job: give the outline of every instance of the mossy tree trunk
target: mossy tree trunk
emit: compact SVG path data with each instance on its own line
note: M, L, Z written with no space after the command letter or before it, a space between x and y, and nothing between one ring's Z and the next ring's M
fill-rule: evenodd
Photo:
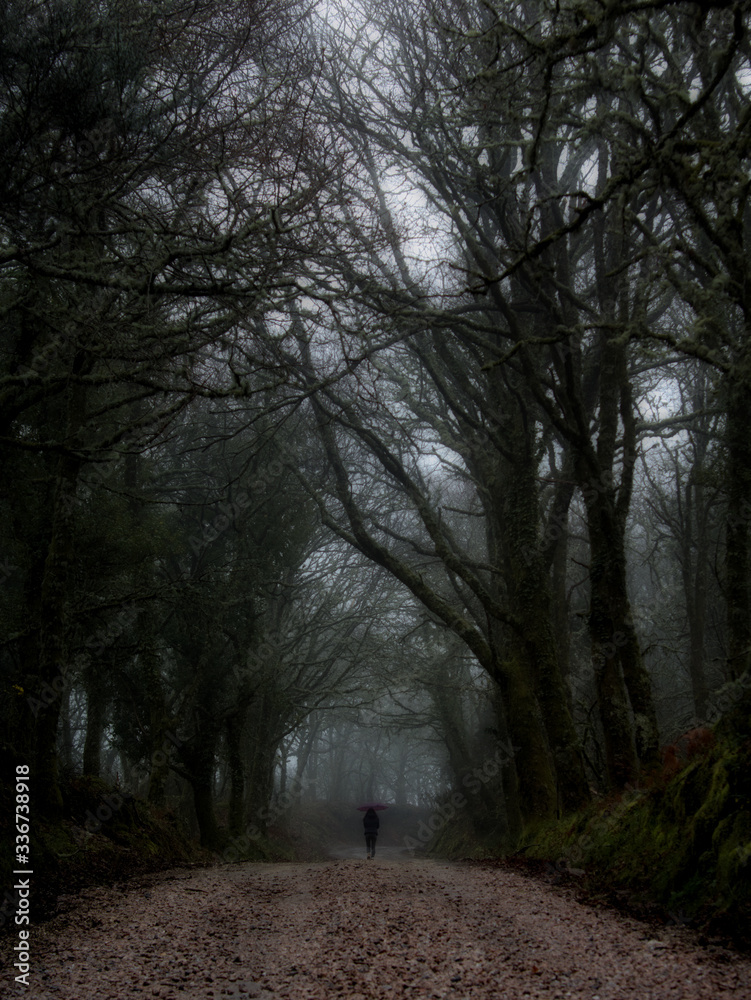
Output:
M590 552L590 595L589 630L599 710L603 729L609 782L619 789L636 779L640 762L649 765L656 760L658 742L656 718L649 679L643 661L632 619L631 607L627 592L624 525L617 515L614 491L606 475L598 481L600 488L595 488L591 480L583 486L586 504Z
M494 685L492 701L499 739L501 744L501 777L503 792L504 822L510 845L517 844L523 832L524 826L519 788L519 778L515 762L516 748L511 739L504 702L500 689Z
M536 695L529 665L525 658L518 658L511 652L507 652L497 674L497 681L503 701L507 718L510 738L515 749L515 765L518 778L519 809L525 825L532 825L555 817L557 809L556 780L552 758L548 747L542 715Z
M505 697L525 702L524 707L507 703L509 727L513 737L518 711L526 721L527 739L531 736L535 715L542 720L543 733L536 739L537 797L541 816L578 809L590 799L581 746L569 707L569 696L560 668L553 618L548 565L543 556L540 536L539 493L533 454L536 438L528 415L519 411L517 420L508 420L507 436L515 445L510 466L502 471L503 486L494 497L490 540L496 562L503 568L508 606L514 626L504 630L502 671L509 676L500 682ZM548 777L543 778L542 755L552 756ZM542 801L543 782L547 790Z

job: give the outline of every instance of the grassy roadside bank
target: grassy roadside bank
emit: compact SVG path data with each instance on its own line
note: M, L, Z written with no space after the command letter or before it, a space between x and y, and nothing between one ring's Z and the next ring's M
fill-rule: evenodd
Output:
M672 762L642 785L592 803L586 810L538 827L527 834L512 853L491 835L476 832L468 815L462 814L438 832L426 849L432 855L485 863L511 865L525 873L553 883L570 885L582 899L613 906L637 916L692 928L709 937L719 937L744 950L751 950L751 738L748 712L745 705L711 731L698 750Z
M687 761L673 776L595 804L579 814L539 829L522 844L519 856L546 862L548 875L553 878L573 872L590 893L639 913L660 910L668 921L726 937L745 948L751 948L751 740L725 735L699 756Z

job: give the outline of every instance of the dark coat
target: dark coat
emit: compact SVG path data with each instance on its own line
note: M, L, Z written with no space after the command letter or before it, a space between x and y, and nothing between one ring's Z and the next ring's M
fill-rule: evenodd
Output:
M371 809L365 813L363 820L364 831L366 836L377 836L380 824L376 811Z

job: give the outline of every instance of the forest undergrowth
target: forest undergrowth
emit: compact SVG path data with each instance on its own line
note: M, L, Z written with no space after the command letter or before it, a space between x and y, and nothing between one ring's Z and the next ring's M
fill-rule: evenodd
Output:
M34 906L32 916L33 923L49 919L63 911L79 891L98 885L125 885L128 879L177 867L208 867L222 860L221 855L202 848L173 811L153 806L143 799L124 792L100 779L78 776L62 782L63 812L55 819L39 817L33 827L32 842ZM284 830L271 829L268 836L253 842L243 854L243 861L288 861L296 856L294 842ZM12 837L0 828L0 877L5 885L13 885ZM6 906L0 910L0 932L12 929L11 901L6 899ZM9 807L2 815L11 816Z

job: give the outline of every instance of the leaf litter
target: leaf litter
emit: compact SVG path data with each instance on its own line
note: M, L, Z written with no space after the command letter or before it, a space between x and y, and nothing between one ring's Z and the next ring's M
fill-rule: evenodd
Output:
M66 912L31 930L32 995L38 1000L120 1000L136 997L183 1000L299 998L303 1000L392 998L477 998L481 1000L716 1000L751 1000L751 958L719 948L708 949L686 927L656 927L610 910L597 909L512 870L430 860L381 858L292 864L241 864L152 876L123 890L99 888L80 894ZM13 937L0 946L4 968L0 997L19 995L11 970Z

